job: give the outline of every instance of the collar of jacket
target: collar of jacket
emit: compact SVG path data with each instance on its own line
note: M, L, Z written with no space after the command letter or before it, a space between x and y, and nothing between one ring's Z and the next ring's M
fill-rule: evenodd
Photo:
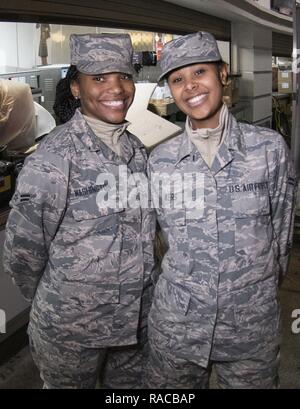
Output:
M243 156L245 153L245 143L243 134L236 120L230 112L229 115L229 122L228 133L220 147L217 153L213 164L211 170L216 171L223 167L228 163L234 158L236 152L240 152ZM195 146L190 139L185 130L182 135L179 149L175 166L176 166L185 158L192 155L197 154L197 150Z
M73 123L73 129L75 134L81 141L90 151L95 152L101 151L105 158L109 160L114 161L119 158L117 154L110 149L101 139L96 136L85 120L78 107L75 112L75 113L71 120ZM120 141L122 153L122 159L128 164L134 154L133 146L129 138L126 129L120 137Z

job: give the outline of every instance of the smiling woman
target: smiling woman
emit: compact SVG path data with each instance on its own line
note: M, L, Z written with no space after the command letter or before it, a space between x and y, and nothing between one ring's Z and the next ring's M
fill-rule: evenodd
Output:
M129 208L116 196L115 206L99 199L100 192L108 187L106 176L118 177L118 168L122 168L127 176L139 171L146 177L146 151L138 139L127 131L126 113L132 103L135 90L133 81L132 47L129 35L72 34L70 38L71 52L71 64L66 77L60 84L55 109L65 123L52 131L42 142L34 154L30 156L20 174L17 190L11 202L12 206L7 225L4 253L4 268L14 279L24 297L33 303L28 330L32 355L39 369L45 388L94 388L100 373L104 388L140 388L144 382L143 373L146 341L147 315L150 305L152 290L153 246L155 220L153 211L142 207L139 200L134 208ZM138 181L133 180L127 193L138 188Z
M226 81L227 71L222 62L216 40L209 32L199 32L177 38L164 46L160 60L162 73L159 79L166 77L176 104L187 116L184 133L162 144L152 151L149 160L149 175L152 180L160 175L171 176L178 172L183 178L189 171L202 177L203 184L191 186L191 196L197 198L196 203L180 206L174 199L174 206L163 206L163 202L156 198L158 220L167 242L168 249L162 262L162 272L157 283L149 319L149 340L150 350L148 384L149 388L208 388L212 365L216 371L219 385L223 388L276 388L278 384L279 342L279 312L277 296L278 285L287 271L287 263L291 245L296 183L294 170L287 147L281 136L272 130L238 123L222 102L222 87ZM201 206L201 214L192 210ZM176 190L176 195L181 196L183 192Z

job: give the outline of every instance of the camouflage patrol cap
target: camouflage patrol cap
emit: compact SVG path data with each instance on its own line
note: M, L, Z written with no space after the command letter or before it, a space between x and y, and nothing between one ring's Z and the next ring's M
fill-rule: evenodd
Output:
M162 80L169 73L173 70L188 65L196 63L216 62L222 60L216 40L213 35L207 32L197 32L180 37L167 43L162 50L160 62L160 67L162 72L158 79L158 81Z
M101 74L113 72L122 72L128 74L134 74L134 69L132 63L133 50L130 36L127 34L87 34L81 35L71 34L70 38L71 64L76 66L79 72L90 75Z

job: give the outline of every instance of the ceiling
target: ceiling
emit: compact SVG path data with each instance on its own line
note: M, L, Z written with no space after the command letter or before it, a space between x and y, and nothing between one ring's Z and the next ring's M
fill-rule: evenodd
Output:
M198 11L228 20L233 21L245 21L271 28L273 31L293 35L293 23L292 18L278 13L255 4L253 0L246 0L242 1L232 0L223 1L219 0L164 0L164 1L175 4Z

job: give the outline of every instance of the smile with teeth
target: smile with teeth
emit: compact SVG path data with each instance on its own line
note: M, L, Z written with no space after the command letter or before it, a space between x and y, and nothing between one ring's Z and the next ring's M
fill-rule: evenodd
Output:
M101 101L102 104L108 107L117 108L123 108L125 105L125 101L123 100L107 100L105 101Z
M207 96L207 94L202 94L191 98L186 101L188 105L192 106L192 107L200 105Z

